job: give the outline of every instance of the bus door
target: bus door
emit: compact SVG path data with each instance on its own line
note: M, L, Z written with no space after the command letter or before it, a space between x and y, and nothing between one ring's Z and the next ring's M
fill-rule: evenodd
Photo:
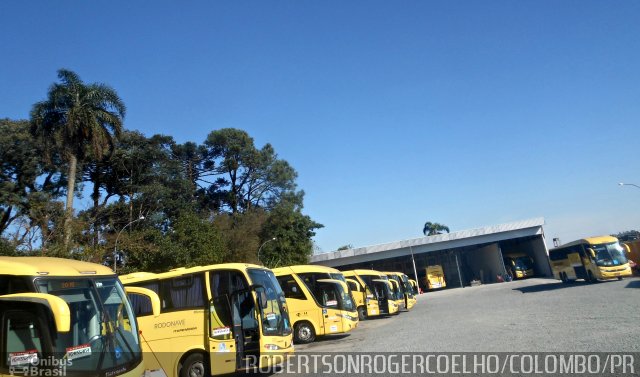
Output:
M237 343L235 323L233 320L231 302L228 295L222 295L214 298L210 301L209 320L209 351L210 357L211 375L215 375L231 373L235 372L239 367L240 360L243 356L241 347Z
M389 300L392 300L390 289L387 280L377 279L372 280L373 283L374 295L377 300L379 310L381 314L389 314Z
M575 273L576 279L587 279L588 275L585 267L585 263L588 263L588 259L585 255L583 249L582 251L582 246L576 246L571 248L568 252L567 258L569 259L569 263L572 267Z
M341 309L342 309L341 301L343 299L340 293L341 291L341 287L339 282L328 279L319 279L317 282L315 295L322 309L322 320L325 330L325 334L340 333L344 332Z

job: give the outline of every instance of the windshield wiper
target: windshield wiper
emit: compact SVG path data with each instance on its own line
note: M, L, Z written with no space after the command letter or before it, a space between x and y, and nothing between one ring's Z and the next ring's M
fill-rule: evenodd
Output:
M120 328L114 320L113 322L109 313L106 309L99 291L98 290L95 281L91 280L93 289L101 309L102 314L106 320L105 322L110 325L105 325L105 330L108 336L112 342L112 350L111 350L114 354L111 356L115 357L115 353L118 341L116 336L111 328L111 324L115 327L117 332L119 333L123 343L129 350L129 352L133 354L133 349L124 336ZM104 357L105 352L101 352L101 354L98 366L98 370L102 370L102 366L104 361ZM112 288L117 290L114 284ZM105 343L103 340L103 348ZM115 361L113 365L117 365Z

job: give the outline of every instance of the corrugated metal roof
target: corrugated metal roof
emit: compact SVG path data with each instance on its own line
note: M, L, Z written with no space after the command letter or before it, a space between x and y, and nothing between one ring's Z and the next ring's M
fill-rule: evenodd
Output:
M445 249L447 243L454 243L460 245L461 243L451 241L466 240L472 241L473 238L488 238L482 236L487 236L535 228L540 228L544 223L544 218L540 217L525 220L484 227L474 229L457 231L446 234L442 234L392 242L388 243L357 248L316 254L311 257L311 263L317 263L321 264L325 261L362 256L389 251L399 251L399 249L419 248L424 250L426 246L437 244L444 244L439 249ZM388 255L389 258L396 255ZM395 254L393 253L384 253L387 254Z

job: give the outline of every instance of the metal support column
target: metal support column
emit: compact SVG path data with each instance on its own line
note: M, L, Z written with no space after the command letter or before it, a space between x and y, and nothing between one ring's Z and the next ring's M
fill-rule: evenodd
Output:
M464 284L463 283L461 274L460 269L458 257L458 253L456 253L455 256L457 269L460 285L461 288L464 288Z

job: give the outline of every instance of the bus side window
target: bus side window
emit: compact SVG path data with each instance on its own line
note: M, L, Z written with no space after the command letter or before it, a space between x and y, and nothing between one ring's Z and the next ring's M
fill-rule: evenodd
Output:
M202 274L197 274L195 275L191 275L183 276L163 281L164 289L169 291L170 302L166 303L167 309L171 310L194 309L202 308L205 304L205 291Z
M10 276L0 276L0 295L12 294L21 293L25 293L30 291L24 279L20 277Z
M128 293L127 296L131 304L133 310L136 316L139 317L150 315L153 313L151 300L148 296L132 293Z
M5 366L10 368L15 367L19 368L22 367L30 366L29 360L36 355L42 355L43 347L42 349L41 329L40 324L37 318L34 314L27 311L20 310L7 313L4 317L1 326L6 330L2 340L5 356L2 361Z
M348 286L351 291L355 292L359 291L358 286L354 283L349 281L348 283L347 281Z
M294 279L292 275L284 275L282 276L278 276L277 279L279 283L285 294L285 298L305 300L307 299L301 288Z

